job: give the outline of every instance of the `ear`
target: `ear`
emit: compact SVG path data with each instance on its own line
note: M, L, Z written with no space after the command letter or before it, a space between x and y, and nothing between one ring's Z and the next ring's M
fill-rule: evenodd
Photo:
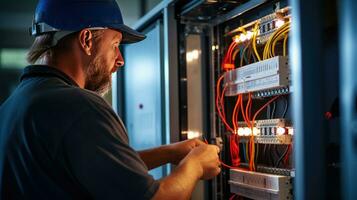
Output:
M93 38L92 32L88 29L84 29L79 32L78 39L81 47L85 54L90 55L93 50L93 42L92 38Z

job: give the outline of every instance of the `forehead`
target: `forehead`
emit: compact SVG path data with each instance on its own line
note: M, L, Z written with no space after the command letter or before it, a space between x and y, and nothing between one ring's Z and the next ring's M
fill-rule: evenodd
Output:
M117 40L121 41L122 37L122 33L116 30L112 29L105 29L103 35L106 40Z

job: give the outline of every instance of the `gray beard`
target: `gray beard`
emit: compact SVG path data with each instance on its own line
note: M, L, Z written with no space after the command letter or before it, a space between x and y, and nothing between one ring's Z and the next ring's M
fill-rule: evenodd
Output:
M95 57L89 64L86 70L85 71L86 75L86 79L84 88L92 91L95 92L100 95L103 96L108 92L111 87L111 72L108 71L102 64L102 58L100 57Z

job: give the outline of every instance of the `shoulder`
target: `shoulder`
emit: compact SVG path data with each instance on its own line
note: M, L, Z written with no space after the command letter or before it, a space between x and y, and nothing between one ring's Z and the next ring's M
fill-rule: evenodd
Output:
M47 88L37 91L33 94L29 100L32 109L38 110L42 110L62 112L70 112L74 114L78 113L82 113L91 111L106 110L112 110L109 104L101 97L95 93L87 90L76 87L64 86L63 87L51 88Z

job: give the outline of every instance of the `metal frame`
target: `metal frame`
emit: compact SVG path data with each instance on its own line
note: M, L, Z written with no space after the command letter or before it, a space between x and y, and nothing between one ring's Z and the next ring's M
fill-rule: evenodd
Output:
M310 199L318 200L321 199L326 199L326 168L325 159L326 139L323 115L324 111L322 107L325 96L323 89L323 76L324 72L323 53L324 49L323 44L323 24L324 20L323 9L323 0L312 1L306 0L291 0L292 12L292 28L290 44L290 54L292 70L292 75L294 91L292 95L293 105L295 132L295 150L294 154L295 158L296 175L295 182L295 199L299 200Z
M357 2L353 0L342 0L340 6L340 20L339 18L340 25L339 29L340 37L339 41L340 45L340 95L341 99L340 104L341 111L342 142L341 146L342 154L342 189L343 199L353 200L357 198L357 191L355 187L355 182L357 179L357 175L356 171L357 167L357 154L356 150L357 144L357 81L356 77L357 71L356 67L357 63L356 41L357 33L357 15L356 11L357 7Z
M164 71L165 101L165 117L166 125L167 143L170 143L179 141L180 124L179 123L179 67L178 63L177 26L174 14L175 10L172 4L168 4L163 11L164 37Z
M178 65L177 40L172 38L177 38L177 26L174 14L174 4L175 0L165 0L160 3L137 22L133 27L136 30L140 31L161 19L163 20L164 38L164 49L163 53L164 57L164 78L163 82L164 86L164 108L165 128L166 134L164 135L165 143L170 143L179 141L179 136L178 134L180 130L179 123L179 92L178 86L179 82L178 77ZM114 110L121 116L125 110L117 105L125 103L122 97L124 94L119 88L123 87L122 79L123 77L122 72L117 72L113 77L113 93L112 98Z
M243 14L244 13L252 9L253 9L262 4L269 1L270 0L251 0L239 6L228 13L222 16L215 18L210 24L213 26L215 26L231 19Z

